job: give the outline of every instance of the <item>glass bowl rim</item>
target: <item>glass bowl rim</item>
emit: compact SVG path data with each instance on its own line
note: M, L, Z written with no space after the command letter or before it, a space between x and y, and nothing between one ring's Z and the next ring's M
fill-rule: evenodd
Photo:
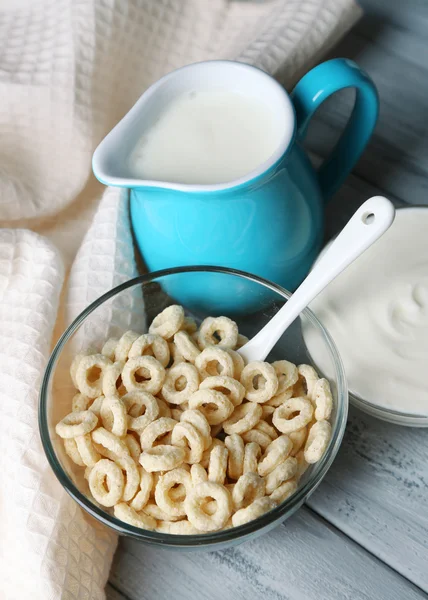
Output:
M348 390L344 367L337 349L330 335L315 315L307 308L301 312L322 334L334 363L337 379L337 421L328 447L322 458L315 466L315 471L301 487L289 498L270 511L244 525L210 533L184 535L166 534L135 527L119 520L94 504L76 487L60 464L50 438L47 415L47 404L50 380L57 362L65 345L88 316L105 302L129 288L149 283L157 279L171 275L200 272L233 275L256 283L273 291L288 300L292 294L280 286L263 278L240 270L217 266L189 266L171 268L148 273L129 280L109 290L83 310L59 338L48 360L42 382L39 397L39 429L43 447L50 466L59 481L69 495L87 512L95 519L119 533L141 541L166 547L188 548L226 543L234 539L247 536L280 520L284 516L297 510L303 502L317 487L329 469L338 451L344 434L348 411Z

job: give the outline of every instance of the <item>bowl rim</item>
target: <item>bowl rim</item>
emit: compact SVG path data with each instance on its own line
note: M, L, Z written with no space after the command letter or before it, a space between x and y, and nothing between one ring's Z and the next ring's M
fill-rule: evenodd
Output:
M280 286L261 277L242 271L219 266L190 266L171 268L148 273L129 280L113 288L99 297L81 312L61 336L55 346L47 363L42 382L39 397L39 429L44 452L55 475L68 494L88 513L97 520L120 534L145 542L166 547L176 547L189 548L201 546L221 545L237 538L245 538L258 530L273 526L289 513L293 513L316 488L324 477L336 456L344 435L348 411L348 393L347 382L342 361L332 338L316 316L307 308L301 312L322 333L336 369L337 403L336 427L332 429L332 436L326 451L320 461L314 465L315 471L301 487L286 500L270 511L244 525L210 533L186 535L166 534L135 527L119 520L94 504L76 487L63 468L56 455L49 433L47 410L47 401L49 396L51 380L57 362L65 345L88 316L105 302L129 288L145 284L170 275L193 273L216 273L237 276L256 283L275 292L287 300L292 294Z

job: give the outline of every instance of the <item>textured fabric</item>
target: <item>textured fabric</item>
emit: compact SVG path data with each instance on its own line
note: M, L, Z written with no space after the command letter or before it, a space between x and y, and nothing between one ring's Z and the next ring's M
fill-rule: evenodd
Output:
M254 64L278 76L290 88L355 21L360 12L352 0L273 0L265 3L192 0L5 0L0 5L0 225L0 316L0 473L0 599L9 600L35 599L101 600L117 538L82 512L62 488L46 462L38 432L37 415L38 392L52 342L71 320L102 293L137 274L126 193L102 188L91 175L91 156L97 144L151 83L174 68L203 59L230 58ZM76 349L108 333L109 327L144 329L136 310L143 300L135 292L125 309L112 301L108 314L99 312L97 325L76 335ZM64 266L68 276L63 286Z

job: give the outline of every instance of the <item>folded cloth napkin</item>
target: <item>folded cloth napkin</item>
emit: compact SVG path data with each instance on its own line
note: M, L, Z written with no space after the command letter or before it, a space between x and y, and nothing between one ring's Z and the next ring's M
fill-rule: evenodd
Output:
M169 71L184 64L212 58L229 58L251 63L277 75L288 88L330 48L357 19L361 11L352 0L272 0L268 2L209 0L3 0L0 7L0 220L0 372L0 471L3 475L0 490L0 598L7 600L102 599L117 537L87 517L67 495L47 465L38 433L37 416L38 391L52 341L80 311L105 291L137 274L125 192L103 190L91 175L91 154L98 143L151 83ZM133 320L132 306L122 326L126 328Z

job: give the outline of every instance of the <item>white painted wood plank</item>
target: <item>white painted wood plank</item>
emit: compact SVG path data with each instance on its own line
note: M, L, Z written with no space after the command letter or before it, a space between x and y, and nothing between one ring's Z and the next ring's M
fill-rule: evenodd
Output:
M176 552L148 547L128 539L121 539L111 572L110 582L132 600L170 599L185 600L196 598L200 600L246 600L250 599L283 600L411 600L426 598L423 593L355 544L346 539L341 533L316 517L304 507L285 524L258 539L224 551L214 552Z
M126 595L122 594L119 590L114 588L109 582L105 588L106 600L131 600Z
M425 429L406 428L381 422L352 408L342 447L332 467L319 489L307 502L310 507L384 562L428 593L428 454L427 433Z
M428 30L428 3L424 0L359 0L359 3L366 13L377 18L379 22L383 22L390 23L407 30L413 34L416 33L427 36Z

